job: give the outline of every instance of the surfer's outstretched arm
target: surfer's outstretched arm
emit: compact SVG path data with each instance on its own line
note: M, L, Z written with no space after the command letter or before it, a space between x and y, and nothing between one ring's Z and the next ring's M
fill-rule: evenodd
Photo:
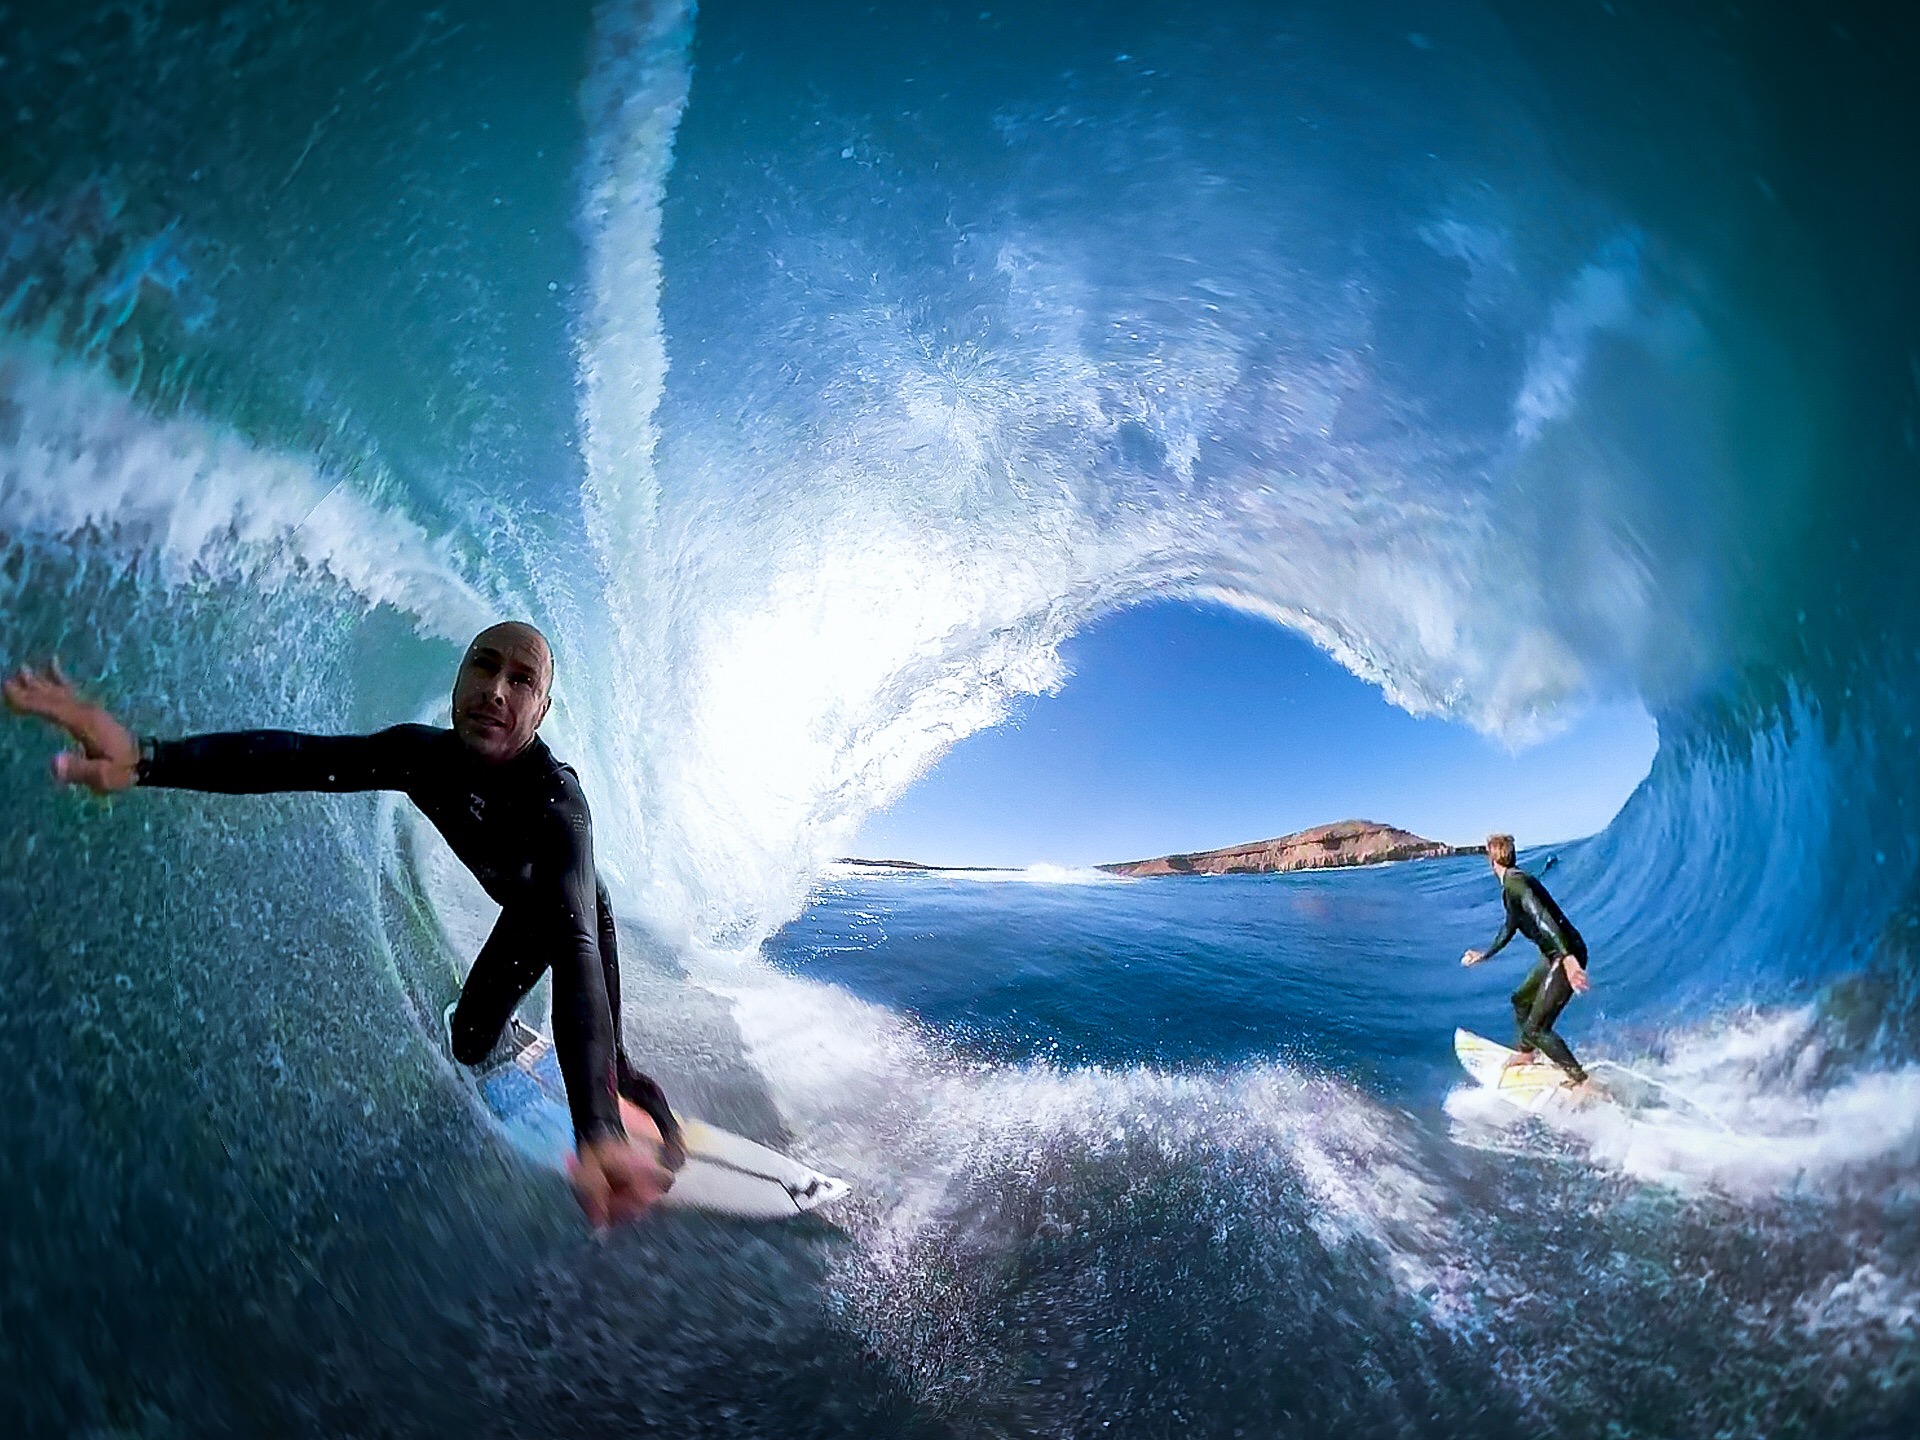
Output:
M1481 953L1480 959L1490 958L1504 948L1514 937L1517 932L1516 920L1510 909L1506 915L1503 925L1493 941Z
M285 731L254 731L204 735L174 741L139 740L105 708L83 698L55 663L40 671L25 666L0 685L7 708L45 720L66 731L82 748L56 755L52 768L56 780L108 794L138 785L237 794L291 791L347 791L406 788L424 748L438 732L426 726L401 725L369 736L314 736Z
M142 745L137 779L140 785L229 794L254 794L296 791L344 792L374 790L407 790L442 732L420 725L399 725L367 736L318 736L287 731L267 730L200 735L171 741L149 740Z
M553 815L550 834L544 836L533 865L533 888L520 922L536 933L553 969L554 985L552 1010L556 1051L566 1086L578 1144L626 1136L618 1108L613 1019L598 947L598 917L589 825L583 801L577 812Z
M650 1206L673 1183L653 1143L637 1144L629 1137L620 1110L617 1024L599 946L600 910L588 808L578 785L568 774L535 854L525 920L537 929L553 970L552 1018L556 1055L562 1072L575 1131L577 1154L570 1168L579 1202L591 1223L602 1226L632 1218Z
M1466 966L1472 966L1490 958L1501 950L1513 939L1517 929L1516 918L1510 905L1506 908L1504 924L1493 942L1485 950L1469 950L1463 955L1461 963Z

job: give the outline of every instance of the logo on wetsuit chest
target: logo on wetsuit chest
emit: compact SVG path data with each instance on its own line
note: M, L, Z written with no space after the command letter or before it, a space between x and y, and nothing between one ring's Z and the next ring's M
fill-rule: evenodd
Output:
M470 794L468 806L470 816L477 823L484 823L485 799L477 794Z

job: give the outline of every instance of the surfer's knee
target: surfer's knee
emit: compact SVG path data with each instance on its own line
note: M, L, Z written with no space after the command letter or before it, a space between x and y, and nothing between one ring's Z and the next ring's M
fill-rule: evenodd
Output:
M463 1065L476 1066L485 1060L492 1050L498 1034L484 1034L482 1028L470 1022L463 1022L457 1013L451 1027L450 1046L454 1058Z

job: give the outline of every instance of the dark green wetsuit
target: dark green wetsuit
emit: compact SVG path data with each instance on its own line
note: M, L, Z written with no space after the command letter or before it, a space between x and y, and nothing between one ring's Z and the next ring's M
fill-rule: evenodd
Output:
M1524 1052L1539 1050L1579 1083L1588 1077L1567 1045L1551 1028L1574 993L1560 961L1571 955L1585 968L1588 953L1583 939L1540 882L1522 870L1509 867L1500 880L1505 917L1501 931L1482 957L1487 959L1503 948L1518 932L1537 945L1543 958L1511 997L1518 1030L1518 1049Z

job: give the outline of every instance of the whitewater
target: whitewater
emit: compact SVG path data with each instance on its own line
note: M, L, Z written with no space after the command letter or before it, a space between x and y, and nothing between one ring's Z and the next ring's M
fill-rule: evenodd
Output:
M95 804L48 785L46 734L0 726L1 1385L22 1435L1532 1435L1908 1435L1920 1421L1920 1118L1917 502L1920 203L1892 138L1916 132L1913 22L1871 6L1234 5L1197 13L1055 4L1013 10L659 4L44 9L9 15L0 73L0 665L55 656L143 733L440 721L459 646L495 615L528 616L553 636L560 680L545 738L581 772L623 930L627 1040L685 1110L811 1158L858 1187L831 1219L768 1231L677 1213L590 1242L565 1191L502 1146L438 1042L438 1020L493 914L442 844L391 797L133 795ZM961 739L1072 683L1061 647L1093 623L1145 602L1222 606L1298 632L1401 706L1525 746L1598 704L1642 704L1660 727L1653 769L1604 833L1557 849L1551 887L1593 946L1595 991L1566 1021L1575 1046L1684 1106L1542 1130L1461 1092L1451 1029L1497 1030L1518 969L1454 964L1498 922L1484 866L1458 859L1335 874L1125 882L1060 868L975 877L857 873L832 859Z

